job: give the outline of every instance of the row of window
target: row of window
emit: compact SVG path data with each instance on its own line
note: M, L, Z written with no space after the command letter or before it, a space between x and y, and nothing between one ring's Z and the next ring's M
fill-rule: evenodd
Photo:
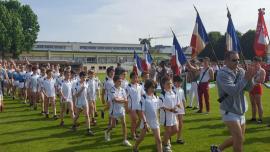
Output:
M42 49L40 48L49 49L66 49L66 46L56 45L35 45L35 48L39 48Z
M80 49L83 50L142 50L142 47L108 47L98 46L100 47L92 46L80 46Z

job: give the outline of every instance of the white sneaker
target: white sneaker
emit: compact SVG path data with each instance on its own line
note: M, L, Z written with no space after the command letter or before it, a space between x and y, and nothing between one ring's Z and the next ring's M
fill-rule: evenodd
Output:
M171 147L168 145L164 145L163 150L165 152L172 152Z
M106 130L104 134L105 134L105 141L109 141L108 138L108 132Z
M123 145L130 147L133 145L131 144L129 144L131 143L127 140L124 140L123 143Z
M108 142L111 141L111 132L108 132L107 135L107 140Z

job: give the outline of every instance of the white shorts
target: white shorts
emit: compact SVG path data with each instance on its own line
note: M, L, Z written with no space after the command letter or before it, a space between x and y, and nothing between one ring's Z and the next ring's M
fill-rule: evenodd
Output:
M72 99L69 99L65 100L61 98L61 102L64 103L68 103L72 102Z
M125 111L123 112L116 112L110 113L111 117L116 118L117 119L121 117L125 117Z
M20 89L24 88L24 82L20 82L19 85L19 87Z
M89 96L87 97L89 102L95 102L96 100L96 96Z
M229 121L234 121L238 122L242 125L244 125L246 122L245 115L240 115L229 112L226 113L224 110L220 110L221 116L222 114L222 119L224 122Z
M154 120L150 121L146 120L146 121L148 125L151 129L158 129L159 128L159 124L158 121L152 121ZM141 122L140 127L142 130L144 128L144 124L142 120Z
M30 80L26 80L25 83L25 88L28 88L26 89L30 88Z
M14 81L13 84L14 87L19 87L19 81Z
M164 125L165 126L172 126L177 125L177 122L176 115L172 116L173 117L165 116L167 117L163 116L160 115L160 124Z
M131 105L131 102L128 102L128 109L133 110L141 110L141 106L140 102L136 103L133 102Z
M87 102L79 101L77 101L75 105L76 107L82 109L84 107L88 108L88 106Z
M178 109L176 115L180 115L178 114L184 115L185 114L185 110L183 109Z

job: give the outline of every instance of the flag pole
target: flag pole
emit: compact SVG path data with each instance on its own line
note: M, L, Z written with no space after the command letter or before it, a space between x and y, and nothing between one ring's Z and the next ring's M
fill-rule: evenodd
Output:
M246 71L247 69L247 65L245 61L245 58L243 54L243 50L240 42L239 41L240 50L240 54L243 64L244 62L244 67ZM230 20L231 18L231 14L227 5L226 5L228 13L227 16Z
M210 40L209 41L209 45L210 43L211 50L214 56L214 57L216 60L218 64L219 67L219 61L217 57L212 44ZM198 11L195 5L193 3L193 6L195 10L197 12L197 16L198 14L200 16ZM197 53L197 55L198 55L198 54Z

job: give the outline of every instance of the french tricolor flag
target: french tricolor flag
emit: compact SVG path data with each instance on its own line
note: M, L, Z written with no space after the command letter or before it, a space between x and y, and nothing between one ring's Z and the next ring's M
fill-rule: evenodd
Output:
M142 70L145 71L149 71L150 70L153 59L149 51L149 47L145 42L143 50L144 58L142 61L142 65L141 63L142 67Z
M233 51L240 52L241 48L240 47L240 42L236 33L233 23L229 9L227 7L228 12L227 15L228 19L228 23L226 35L226 47L227 51Z
M173 51L171 59L171 68L173 71L175 75L180 75L181 73L181 66L183 66L187 61L185 54L184 54L182 49L173 31L172 30L173 36Z
M140 57L138 55L134 49L134 59L133 72L137 74L138 76L140 71L141 73L142 71L142 61Z
M201 19L199 14L195 6L194 5L195 11L196 9L197 15L195 25L193 31L192 37L191 40L190 45L192 49L192 58L196 57L205 47L208 44L209 40L207 33Z
M267 51L267 46L269 42L269 38L267 29L264 18L265 11L264 7L262 10L261 8L257 11L259 11L258 18L257 27L255 37L254 45L254 49L256 56L260 56L262 57L266 55Z

